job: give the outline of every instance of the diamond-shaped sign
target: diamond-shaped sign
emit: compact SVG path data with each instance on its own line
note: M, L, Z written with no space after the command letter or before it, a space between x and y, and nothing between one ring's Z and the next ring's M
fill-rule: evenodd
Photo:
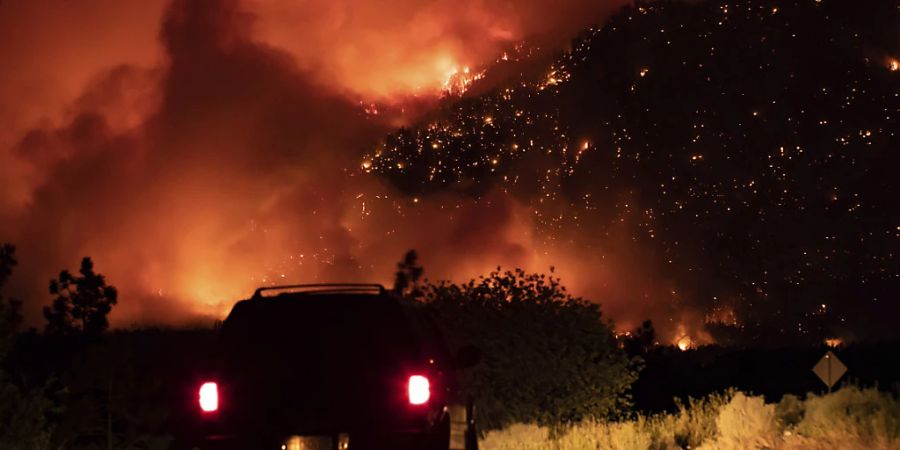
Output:
M829 389L847 372L847 368L837 357L833 352L828 351L818 363L814 366L813 371L826 385Z

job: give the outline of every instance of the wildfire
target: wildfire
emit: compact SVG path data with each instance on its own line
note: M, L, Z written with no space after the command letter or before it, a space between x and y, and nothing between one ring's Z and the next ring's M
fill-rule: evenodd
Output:
M839 338L828 338L824 341L827 346L832 348L836 348L842 345L843 344L843 340Z
M536 86L538 91L542 91L547 88L566 82L571 78L571 74L563 67L552 66L545 79Z
M900 71L900 60L899 60L895 58L889 58L887 64L888 68L891 72L895 72Z
M378 107L376 104L372 103L365 103L367 102L360 101L359 103L363 110L366 115L378 115L379 113Z
M678 340L676 346L682 351L686 351L693 348L694 344L692 339L689 335L685 335Z
M740 326L736 312L732 306L715 305L705 316L704 321L707 324L717 324L731 326Z
M471 87L473 83L483 78L485 74L484 70L478 72L474 72L467 66L460 71L457 67L453 67L448 73L442 85L443 92L448 95L452 95L461 96Z

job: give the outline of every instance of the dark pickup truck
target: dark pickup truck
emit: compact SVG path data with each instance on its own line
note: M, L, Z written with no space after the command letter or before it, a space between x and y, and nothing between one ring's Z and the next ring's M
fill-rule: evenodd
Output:
M455 387L454 371L476 364L479 352L468 347L451 356L435 326L422 314L421 305L394 297L379 285L346 284L342 285L300 285L257 289L252 298L237 302L221 326L217 349L209 367L197 374L194 384L196 430L193 447L288 450L352 450L385 449L447 450L450 446L452 422L470 450L476 445L471 407L461 409L466 418L451 418L449 399Z

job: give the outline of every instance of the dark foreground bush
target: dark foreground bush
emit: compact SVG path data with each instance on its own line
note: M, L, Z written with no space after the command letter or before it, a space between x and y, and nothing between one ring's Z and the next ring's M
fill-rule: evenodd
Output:
M632 361L617 346L609 325L602 320L599 306L569 295L557 279L551 276L525 273L521 270L502 272L498 271L461 285L444 282L423 287L424 298L451 345L457 347L468 344L478 346L484 354L482 362L474 368L463 372L461 382L476 398L481 429L493 429L517 422L531 422L553 427L587 419L606 419L616 415L629 405L627 390L636 377Z

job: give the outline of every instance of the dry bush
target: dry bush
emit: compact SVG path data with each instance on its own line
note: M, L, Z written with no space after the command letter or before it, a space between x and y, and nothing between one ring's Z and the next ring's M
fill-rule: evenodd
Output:
M550 439L549 429L535 425L529 424L514 424L502 430L492 431L488 432L481 441L479 447L485 450L553 450L553 444Z
M679 448L696 448L706 441L715 437L717 428L716 421L720 410L735 396L736 390L729 390L723 393L714 393L704 399L689 398L687 405L679 401L677 402L678 412L671 417L671 425L672 439Z
M864 448L900 448L900 403L889 394L879 392L874 389L861 389L849 386L830 394L820 396L813 394L809 395L804 404L805 409L803 418L794 429L798 435L825 443L829 442L838 443L858 442Z
M489 432L481 442L482 450L678 450L689 448L716 450L761 449L786 450L900 450L900 402L890 394L850 387L822 396L811 395L804 401L789 395L777 404L765 404L763 398L750 396L734 391L713 395L705 399L691 399L674 414L663 414L649 417L639 416L632 421L618 422L585 421L562 431L554 438L549 429L535 425L515 425L500 431Z
M709 449L735 450L746 449L769 449L774 448L780 444L781 431L778 424L774 405L766 405L762 397L747 396L739 392L729 402L720 409L716 422L717 433L714 439L708 441L700 448Z
M608 440L607 424L594 421L587 421L572 427L558 438L556 450L572 450L595 449L607 448L605 445Z
M651 434L647 431L643 420L639 418L638 420L630 422L623 422L611 424L607 427L608 443L608 447L600 447L618 450L649 450L653 443Z
M786 394L776 406L776 414L780 422L783 427L794 427L802 420L804 413L804 401L794 395Z
M504 430L488 432L479 445L484 450L600 450L648 450L652 448L653 442L646 419L639 418L634 421L605 423L593 421L587 421L576 425L568 429L556 439L551 438L549 429L535 425L514 425Z
M672 415L663 414L654 416L645 419L645 428L651 439L651 450L679 450L684 447L676 443L676 435L678 435L676 422L676 416Z
M634 421L605 423L592 421L579 424L571 428L557 440L556 450L607 449L614 450L648 450L652 448L653 440L647 426L647 422L644 418L640 417Z

